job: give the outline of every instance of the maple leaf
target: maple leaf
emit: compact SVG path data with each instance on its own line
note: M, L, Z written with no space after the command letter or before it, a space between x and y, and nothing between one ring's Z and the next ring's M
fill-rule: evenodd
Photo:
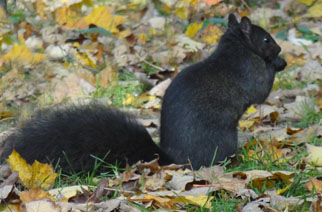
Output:
M38 53L32 53L30 49L28 48L23 44L19 45L16 45L12 48L10 52L9 52L4 56L4 60L10 61L14 61L19 62L26 64L30 64L34 65L39 63L45 60L46 56L44 54Z
M52 186L57 176L57 175L53 170L52 166L38 162L37 160L31 165L29 165L14 149L7 160L7 161L11 166L13 171L17 171L19 173L19 177L23 183L25 187L30 188L35 188L39 187L48 189Z
M113 33L118 33L119 31L117 28L117 26L125 22L125 20L126 20L124 16L112 16L112 15L109 8L102 6L98 7L95 7L91 13L84 18L85 22L89 25L91 24L95 24L95 25L103 28Z

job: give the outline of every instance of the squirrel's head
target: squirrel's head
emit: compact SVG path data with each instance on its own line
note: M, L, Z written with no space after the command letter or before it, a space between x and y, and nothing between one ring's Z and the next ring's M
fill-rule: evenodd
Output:
M228 27L232 29L234 31L236 30L242 33L243 37L242 39L245 41L246 45L252 49L252 51L264 59L265 61L270 62L277 57L281 50L280 46L278 45L268 32L267 32L262 28L256 25L253 25L250 20L246 17L242 17L241 21L239 24L238 22L235 16L236 15L230 14L229 17L228 23Z

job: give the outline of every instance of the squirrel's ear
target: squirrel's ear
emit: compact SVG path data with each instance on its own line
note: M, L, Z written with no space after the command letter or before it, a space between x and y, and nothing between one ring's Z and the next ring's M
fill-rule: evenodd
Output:
M252 25L250 20L246 17L242 17L240 24L241 29L245 35L250 35L251 31L251 25Z
M229 14L228 21L228 27L237 26L239 24L237 20L235 15L233 14Z

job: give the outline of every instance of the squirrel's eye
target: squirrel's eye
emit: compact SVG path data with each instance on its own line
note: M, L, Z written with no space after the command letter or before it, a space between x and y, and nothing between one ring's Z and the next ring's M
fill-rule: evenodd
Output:
M263 41L266 43L269 43L269 38L265 37L264 37Z

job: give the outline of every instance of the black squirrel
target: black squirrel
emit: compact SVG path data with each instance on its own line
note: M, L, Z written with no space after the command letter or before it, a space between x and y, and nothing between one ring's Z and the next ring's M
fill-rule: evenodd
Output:
M237 126L239 118L250 105L263 103L267 97L273 84L275 73L284 69L286 65L285 60L277 56L281 49L267 32L258 26L252 24L248 17L243 17L239 23L234 15L229 14L228 28L222 37L215 51L206 59L182 70L174 79L167 90L163 99L161 114L161 148L154 143L145 128L136 122L135 118L118 110L94 103L85 105L46 109L39 112L18 130L6 139L6 145L0 157L5 159L11 152L13 148L30 163L36 159L42 162L51 162L55 164L60 157L60 165L65 172L72 171L92 171L94 164L94 159L91 155L101 158L107 163L115 164L117 160L123 165L127 162L132 164L140 160L150 161L158 156L160 165L174 163L186 163L189 159L194 169L211 165L216 150L215 162L222 160L236 152L237 146Z
M163 99L161 114L161 149L176 163L184 163L189 158L194 168L211 165L216 148L216 156L214 162L220 161L235 153L237 148L237 127L240 117L251 104L263 104L272 87L276 72L283 70L286 66L285 60L277 56L281 49L267 31L258 26L253 25L247 17L242 17L241 22L237 21L235 15L229 15L228 28L222 37L214 53L204 60L186 68L177 75L168 88Z

